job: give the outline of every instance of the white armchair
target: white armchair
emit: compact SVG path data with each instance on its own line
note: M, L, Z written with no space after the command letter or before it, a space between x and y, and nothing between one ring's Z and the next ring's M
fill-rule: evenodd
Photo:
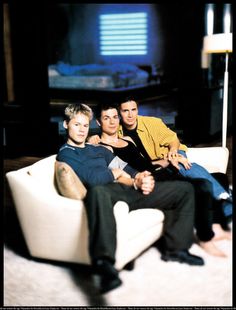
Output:
M91 264L88 250L88 233L87 219L83 201L67 198L59 195L55 186L54 167L56 154L38 161L34 164L6 174L18 217L27 246L31 256L44 259L55 260L85 264ZM119 201L114 207L114 212L117 228L117 239L116 262L115 267L119 270L134 259L161 237L163 225L164 216L161 211L154 209L142 209L129 212L129 207L125 202ZM209 148L189 148L188 153L189 159L197 162L202 165L211 172L226 172L229 154L227 148L215 147Z

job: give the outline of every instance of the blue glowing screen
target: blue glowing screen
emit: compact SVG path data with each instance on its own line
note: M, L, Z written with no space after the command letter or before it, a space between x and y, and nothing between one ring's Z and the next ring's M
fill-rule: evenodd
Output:
M147 12L140 12L136 13L109 14L101 14L99 17L99 27L100 49L100 54L104 56L121 55L147 55L147 50L148 26L148 20Z

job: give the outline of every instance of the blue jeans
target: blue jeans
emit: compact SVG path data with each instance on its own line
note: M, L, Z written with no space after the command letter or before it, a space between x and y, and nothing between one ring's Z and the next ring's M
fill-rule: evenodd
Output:
M215 199L219 199L219 195L222 193L226 192L225 190L217 180L203 167L195 163L192 163L192 165L190 169L188 170L186 170L184 166L180 163L179 162L179 166L180 168L179 173L183 176L187 178L194 179L198 179L200 178L205 179L211 182L212 186L212 194ZM185 152L180 150L177 152L182 155L186 158L187 158L187 156Z

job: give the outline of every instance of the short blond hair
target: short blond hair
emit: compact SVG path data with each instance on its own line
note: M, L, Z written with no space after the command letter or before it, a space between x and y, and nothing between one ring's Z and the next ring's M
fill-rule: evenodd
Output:
M79 103L81 104L69 104L65 109L64 113L65 121L68 122L73 118L79 113L81 113L85 115L89 118L90 122L93 118L93 113L91 108L87 105L83 103Z

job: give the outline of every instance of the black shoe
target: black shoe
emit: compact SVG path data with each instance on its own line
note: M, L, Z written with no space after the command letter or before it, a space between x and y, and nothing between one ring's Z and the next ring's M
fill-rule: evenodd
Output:
M161 255L161 259L165 261L175 261L181 263L185 263L191 265L197 265L199 266L204 265L204 261L201 257L194 255L190 254L187 250L183 250L179 251L171 252L167 251Z
M107 279L106 277L102 277L101 282L100 293L103 294L108 292L118 287L122 284L122 282L119 277L112 279Z
M114 268L113 264L108 260L102 259L100 259L96 261L95 265L95 269L97 273L101 276L101 286L100 291L101 293L105 293L120 286L122 283L118 275L118 271Z

